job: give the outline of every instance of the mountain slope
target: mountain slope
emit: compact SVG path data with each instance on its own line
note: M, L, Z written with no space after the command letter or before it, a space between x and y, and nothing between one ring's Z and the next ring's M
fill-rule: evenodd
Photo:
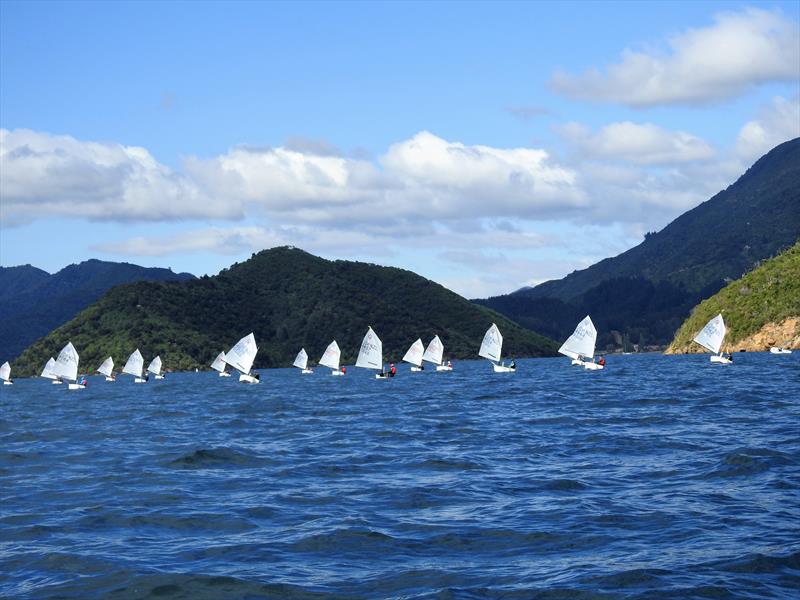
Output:
M17 267L0 267L0 356L4 360L13 358L34 341L70 319L97 299L113 286L138 281L163 281L191 279L195 277L187 273L177 274L168 269L158 268L147 268L131 264L90 260L77 264L70 265L52 275L29 265Z
M618 345L620 337L624 335L643 344L667 344L691 308L749 270L760 261L775 255L789 247L800 237L800 142L800 138L779 145L761 158L733 184L707 201L677 218L660 232L651 234L638 246L566 277L506 295L477 301L529 326L534 325L542 312L549 315L550 328L533 328L556 338L566 337L572 329L575 314L590 313L597 324L601 345Z
M789 250L763 264L740 279L731 283L719 292L696 307L689 318L684 322L667 351L668 353L705 352L707 351L691 341L711 318L721 313L728 329L723 348L728 352L743 349L750 351L767 350L773 345L800 348L800 241Z
M488 309L477 306L441 286L406 270L345 261L327 261L297 249L283 247L260 252L244 263L235 264L216 276L183 282L132 284L115 288L68 323L27 349L15 363L15 371L21 375L37 373L46 360L71 339L81 355L82 370L93 369L109 354L120 364L136 346L148 357L160 354L167 369L183 369L207 366L219 351L231 347L239 338L253 330L260 348L255 367L288 366L302 346L315 363L331 340L338 340L344 363L354 361L363 335L370 324L383 341L384 357L397 362L418 336L426 342L437 333L442 339L447 357L475 357L483 335L494 320L505 337L504 354L510 356L552 355L557 347L552 341L527 330Z

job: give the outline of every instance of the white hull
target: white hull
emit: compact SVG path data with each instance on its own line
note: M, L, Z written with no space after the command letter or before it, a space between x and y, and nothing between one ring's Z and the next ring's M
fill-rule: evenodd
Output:
M155 379L158 380L162 380L166 377L164 375L158 374L159 375L155 375Z
M410 370L412 372L422 372L425 370L419 367L413 366L412 366Z
M82 389L86 387L86 385L84 384L73 383L69 383L68 388L69 390L73 390Z
M109 382L113 382L116 381L115 378L111 377L105 377L105 381Z
M438 365L436 366L436 370L437 372L446 371L452 371L453 367L452 366L442 365Z
M731 360L719 355L712 355L710 358L710 362L714 364L731 364L732 362Z
M13 382L11 381L3 380L3 385L13 385Z
M260 380L252 376L244 374L241 374L239 378L239 382L250 384L256 384L260 383Z
M219 372L219 377L229 377L232 375L228 372L224 371L223 372Z
M301 374L313 374L313 370L309 369L303 369L301 372Z
M515 369L504 365L499 365L493 364L493 371L496 373L511 373L515 372Z
M585 362L579 359L572 359L571 364L573 366L584 366L585 364Z
M793 352L792 351L788 349L772 347L771 349L770 347L770 353L773 354L790 354Z
M585 362L584 364L584 368L588 370L601 370L605 367L604 366L597 363L591 362Z
M58 380L54 380L50 383L53 385L62 385L63 383L62 381Z
M137 377L134 378L134 383L138 384L142 384L147 382L147 380L143 378Z
M331 376L344 376L345 374L344 372L340 371L336 370L338 371L331 371Z
M375 374L375 378L378 379L390 379L391 377L387 374L383 374L377 373L379 374Z

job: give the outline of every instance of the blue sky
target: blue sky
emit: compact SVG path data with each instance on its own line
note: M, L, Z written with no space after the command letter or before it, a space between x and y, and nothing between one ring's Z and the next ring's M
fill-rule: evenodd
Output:
M210 274L269 245L292 244L329 258L350 258L409 268L470 297L500 293L562 275L637 244L644 231L656 229L734 181L755 159L777 143L800 135L798 3L678 2L646 3L135 3L0 3L0 265L30 263L52 271L90 256Z

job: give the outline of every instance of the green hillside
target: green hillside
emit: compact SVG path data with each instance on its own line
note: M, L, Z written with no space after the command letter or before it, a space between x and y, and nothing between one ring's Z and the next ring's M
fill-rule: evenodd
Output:
M325 260L297 249L284 247L259 252L246 262L235 264L217 275L184 282L144 282L116 287L72 320L33 344L14 363L15 375L38 374L46 360L71 339L81 356L81 370L92 372L108 354L119 364L138 346L146 359L160 353L166 369L190 369L207 366L219 351L229 349L239 338L253 330L260 349L255 364L256 368L288 366L303 346L314 363L332 339L336 339L342 351L343 363L353 362L367 327L371 325L382 339L385 359L398 361L413 341L420 337L426 342L436 334L442 339L447 358L475 358L483 335L492 322L496 322L504 336L504 355L519 357L553 355L557 347L553 341L525 329L494 312L475 305L438 284L405 270L355 262Z
M767 261L740 279L728 285L715 295L698 305L679 329L667 352L703 351L691 340L711 318L721 313L728 329L725 341L725 348L739 349L743 341L751 338L771 324L778 325L793 317L800 319L800 242L779 256ZM767 349L761 343L748 349ZM778 341L779 346L786 343Z

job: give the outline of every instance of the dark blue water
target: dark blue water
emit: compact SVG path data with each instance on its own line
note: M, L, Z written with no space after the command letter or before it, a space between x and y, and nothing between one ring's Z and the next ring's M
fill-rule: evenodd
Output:
M210 374L173 374L143 386L92 378L88 389L72 393L41 380L21 380L0 390L0 596L15 598L601 598L612 597L739 598L798 598L800 575L800 352L789 356L741 354L732 367L710 366L707 357L611 356L603 373L570 367L567 359L523 360L516 374L493 374L487 362L460 362L453 373L402 373L392 381L377 381L355 368L344 378L286 370L265 371L261 386L250 387Z

